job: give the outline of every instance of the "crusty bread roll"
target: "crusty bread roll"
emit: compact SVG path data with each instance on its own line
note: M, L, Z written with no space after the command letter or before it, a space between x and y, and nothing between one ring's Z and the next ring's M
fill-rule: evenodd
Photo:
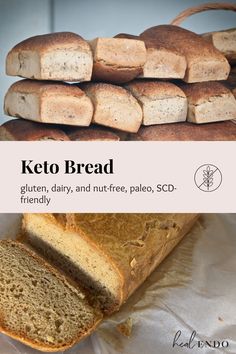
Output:
M232 28L234 29L228 29L220 31L206 33L202 34L203 38L206 39L211 42L214 46L216 48L222 53L225 55L228 60L230 64L235 65L236 63L236 28Z
M137 132L142 122L142 110L139 104L136 99L132 96L130 92L121 87L115 85L100 83L88 83L80 85L80 86L84 91L91 99L94 105L94 109L93 122L98 124L117 129L128 132Z
M100 300L104 310L110 313L119 309L120 307L135 290L173 249L190 229L198 218L198 214L111 214L25 214L23 224L26 239L32 246L55 262L67 272L91 289L94 294Z
M235 98L230 90L223 84L219 82L201 82L203 83L198 83L181 85L182 90L184 91L187 97L188 101L188 110L187 121L195 123L205 123L228 120L236 119L236 102Z
M66 134L60 129L54 126L50 125L33 122L22 119L11 120L6 122L0 126L0 141L38 141L36 140L45 141L51 140L62 141L68 141L70 140Z
M80 36L74 33L66 32L60 32L58 33L54 33L32 37L25 40L18 44L8 53L6 61L6 71L7 75L16 76L27 78L42 80L77 81L87 81L91 79L93 62L92 53L89 44Z
M206 81L226 80L229 74L230 66L227 60L222 53L215 48L213 44L203 39L201 36L180 27L171 25L160 25L148 29L139 36L144 39L150 39L158 43L165 43L171 46L174 46L178 53L182 54L186 57L187 65L187 69L185 74L184 81L190 83Z
M236 141L236 125L231 121L224 121L226 122L207 123L209 124L199 125L188 122L178 123L179 124L158 125L146 127L141 127L137 134L129 134L128 140L135 141L189 141Z
M5 97L4 109L6 114L11 116L20 117L39 122L64 124L80 126L89 126L91 122L93 113L93 106L89 97L78 87L70 84L31 80L19 80L10 87Z
M75 141L119 141L120 139L119 135L118 135L114 132L111 130L104 128L95 126L91 126L87 128L79 128L71 127L67 129L66 128L66 133L70 139L70 140Z
M154 81L142 80L136 80L132 82L125 85L125 86L140 103L143 111L143 125L148 125L168 123L178 122L185 121L187 116L187 107L188 107L186 95L179 87L174 84L167 82Z
M115 83L122 83L127 82L137 77L142 72L142 68L146 60L146 49L143 41L134 39L120 38L97 38L89 42L93 52L93 72L92 76L93 80L98 80Z
M156 78L165 79L169 78L176 79L182 79L184 78L187 65L186 61L185 56L175 49L174 45L171 45L164 41L161 41L157 38L154 40L147 38L143 38L123 33L118 34L114 37L121 38L131 38L136 39L143 40L145 44L147 52L147 58L142 70L142 72L138 77L145 78Z
M1 332L21 342L41 351L53 352L64 351L89 335L97 326L102 319L102 315L95 305L91 306L88 301L87 293L80 287L67 279L59 272L38 255L23 245L18 242L3 240L0 243L0 272L1 276L0 297L0 332Z

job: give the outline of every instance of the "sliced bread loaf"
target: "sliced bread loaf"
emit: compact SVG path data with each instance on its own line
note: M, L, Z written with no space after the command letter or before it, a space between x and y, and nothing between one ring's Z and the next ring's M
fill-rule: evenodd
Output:
M190 229L197 219L198 214L24 214L23 226L26 241L46 256L50 258L77 280L82 282L96 294L100 301L104 310L109 313L116 311L157 266L170 252Z
M81 340L93 331L101 320L102 316L99 310L89 304L86 298L86 293L77 286L73 285L55 269L48 264L41 258L21 244L13 241L0 241L0 331L32 347L42 351L52 352L65 350Z
M26 79L15 82L9 89L5 97L4 108L6 114L8 115L45 123L51 123L84 126L89 126L91 122L93 114L93 105L89 97L81 90L77 86L64 83L58 83L54 82L30 80Z
M74 81L88 81L91 79L93 63L92 52L88 43L80 36L74 33L66 32L57 32L59 33L54 33L36 36L27 39L18 44L8 53L6 61L6 71L7 75L15 76L19 76L32 79L45 80Z

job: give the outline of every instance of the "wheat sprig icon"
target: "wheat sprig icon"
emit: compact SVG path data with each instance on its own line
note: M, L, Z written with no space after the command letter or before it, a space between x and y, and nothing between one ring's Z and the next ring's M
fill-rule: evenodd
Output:
M211 186L212 186L214 182L213 177L214 170L208 165L204 171L203 169L203 184L207 189L208 191Z

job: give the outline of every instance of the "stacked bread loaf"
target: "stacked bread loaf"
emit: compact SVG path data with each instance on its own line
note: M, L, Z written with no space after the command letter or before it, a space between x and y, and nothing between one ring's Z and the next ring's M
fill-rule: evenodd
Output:
M27 39L14 47L8 54L6 62L6 71L8 75L24 77L24 79L16 82L10 87L5 97L4 109L7 115L31 121L29 125L18 122L4 124L0 129L0 140L46 140L67 140L122 140L135 135L142 126L161 126L168 123L175 123L166 128L174 131L181 122L194 132L195 124L209 123L236 119L236 100L231 89L225 84L230 72L230 66L224 54L228 53L225 48L215 49L213 36L201 36L176 26L163 25L149 28L138 36L120 34L112 38L97 38L91 41L87 41L77 34L64 32L38 36ZM230 51L236 53L235 49L230 42ZM41 133L35 133L39 128Z
M50 352L63 351L81 340L92 332L101 321L103 317L118 310L121 306L180 241L187 234L198 218L198 214L25 214L23 222L23 238L21 235L21 243L8 240L0 241L0 272L1 276L0 297L0 331L37 349Z

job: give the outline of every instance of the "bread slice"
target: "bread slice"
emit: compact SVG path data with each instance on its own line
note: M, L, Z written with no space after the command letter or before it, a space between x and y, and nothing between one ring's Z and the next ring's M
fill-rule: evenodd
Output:
M92 76L93 80L99 80L114 83L122 83L130 81L138 76L142 72L142 68L146 60L146 49L143 41L134 39L120 38L97 38L89 42L93 52L93 72Z
M0 241L0 276L1 280L0 289L0 331L36 349L43 351L52 352L64 350L70 347L84 338L94 330L102 318L100 311L90 306L87 300L87 296L85 292L77 286L73 285L62 275L48 264L41 258L21 244L13 241Z
M91 288L100 300L104 310L109 313L117 310L156 267L178 243L194 224L198 216L197 214L24 214L23 229L25 233L26 241L46 256L50 258L76 279L85 283L87 287Z
M140 128L137 134L129 134L128 140L135 141L236 141L236 125L231 121L224 121L226 122L207 123L209 124L200 125L194 124L187 122L175 124L176 123L165 125L160 125L145 127Z
M216 82L207 82L203 83L198 83L186 85L181 85L181 87L185 93L187 97L188 101L188 112L187 121L195 123L207 123L212 122L229 120L236 119L236 101L231 91L227 88L222 83Z
M182 79L184 78L187 65L186 61L185 56L175 49L174 45L170 45L164 41L159 41L159 37L154 40L147 38L143 38L123 33L121 33L115 36L117 38L131 38L136 39L143 40L145 44L147 53L147 58L142 70L142 72L138 77L143 78L178 79Z
M141 80L135 80L125 86L140 103L143 111L143 125L149 125L178 122L186 121L187 113L187 99L185 94L179 87L172 83L166 82L155 81Z
M93 113L93 106L91 101L79 87L70 84L31 80L19 80L10 87L5 97L4 108L6 114L12 116L19 117L35 121L47 123L52 123L73 125L80 126L89 126L91 122Z
M191 83L207 81L226 80L229 74L230 66L227 60L222 53L215 48L212 43L205 40L201 36L180 27L171 25L160 25L148 29L140 35L141 38L156 41L157 44L164 43L174 47L179 53L185 56L187 63L187 69L183 80L188 83Z
M119 135L118 135L114 132L111 130L104 128L106 127L102 128L95 126L91 126L87 128L77 128L71 127L66 130L66 133L72 141L119 141L120 139Z
M38 141L36 140L45 141L50 141L48 140L57 141L68 141L70 140L66 134L60 129L56 127L49 125L33 122L28 121L23 119L17 119L11 120L6 122L0 126L0 141Z
M100 83L87 83L80 86L85 93L90 97L93 102L94 108L93 122L98 124L117 129L128 132L137 132L142 122L142 110L139 104L136 99L132 96L130 92L121 87L115 85Z
M235 65L236 63L236 28L231 28L233 29L227 29L220 31L206 33L202 34L203 38L207 40L213 44L215 48L217 48L221 53L225 55L231 65Z
M89 44L80 36L74 33L66 32L57 32L59 33L54 33L32 37L25 40L18 44L8 53L6 61L6 71L7 75L16 76L20 76L26 78L42 80L77 81L87 81L91 79L93 62L92 53Z

